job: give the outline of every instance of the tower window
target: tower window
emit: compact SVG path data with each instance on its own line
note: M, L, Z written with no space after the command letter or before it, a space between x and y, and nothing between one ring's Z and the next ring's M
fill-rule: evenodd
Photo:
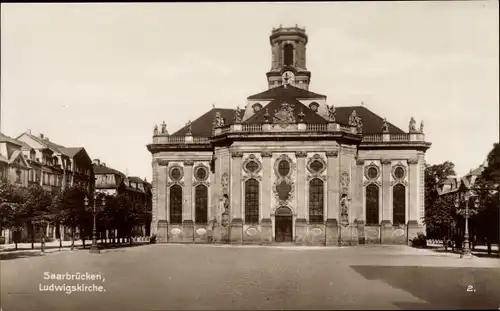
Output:
M286 44L284 47L284 65L287 66L293 66L294 64L294 48L292 44Z

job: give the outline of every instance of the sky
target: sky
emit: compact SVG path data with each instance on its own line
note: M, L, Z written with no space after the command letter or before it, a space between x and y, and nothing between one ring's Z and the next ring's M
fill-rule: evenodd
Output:
M327 95L327 103L337 106L354 106L364 102L365 107L406 131L411 117L424 122L425 139L433 144L426 154L427 164L438 164L448 160L455 163L457 175L463 175L483 162L494 143L499 141L499 25L497 1L460 1L424 2L403 2L227 3L129 3L73 4L27 3L1 4L1 101L0 132L15 138L29 128L33 134L42 133L54 142L69 147L84 146L92 159L98 158L108 166L133 176L152 178L151 157L145 146L152 142L153 126L165 120L171 133L215 106L219 108L245 107L247 97L267 89L266 73L271 68L271 50L269 36L273 27L298 25L305 28L309 38L307 49L307 68L312 73L310 91Z

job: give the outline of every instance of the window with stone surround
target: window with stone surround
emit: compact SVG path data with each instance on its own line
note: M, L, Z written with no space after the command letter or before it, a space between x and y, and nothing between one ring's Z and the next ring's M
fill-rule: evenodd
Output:
M401 184L396 184L393 188L393 224L405 224L405 199L406 195L405 186Z
M199 185L195 187L195 222L198 224L206 224L208 221L208 191L206 186L204 185Z
M178 185L174 185L170 187L170 194L169 199L170 207L169 205L170 215L170 223L175 224L181 224L182 222L182 187Z
M245 223L250 224L257 224L259 221L259 182L254 179L250 179L245 182Z
M374 184L369 184L366 188L366 225L379 225L379 187Z
M323 223L324 219L323 220L324 198L324 190L323 181L317 178L313 178L309 183L309 223L314 224Z

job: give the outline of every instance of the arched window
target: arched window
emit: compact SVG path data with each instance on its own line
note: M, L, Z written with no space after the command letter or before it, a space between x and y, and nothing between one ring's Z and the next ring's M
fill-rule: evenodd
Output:
M393 224L405 224L405 196L406 198L405 191L405 186L401 184L396 184L393 188Z
M177 224L183 223L182 222L182 187L178 185L174 185L170 187L170 219L170 223Z
M208 191L206 186L202 185L198 185L195 189L195 221L196 223L205 224L208 222Z
M284 65L287 66L293 66L294 64L294 48L292 44L286 44L284 47Z
M324 198L324 192L323 181L317 178L314 178L309 183L309 223L313 224L314 223L323 223L324 219L323 220Z
M254 179L250 179L245 182L245 223L254 224L259 223L259 182Z
M371 184L366 187L366 221L367 225L379 225L379 188L376 184Z

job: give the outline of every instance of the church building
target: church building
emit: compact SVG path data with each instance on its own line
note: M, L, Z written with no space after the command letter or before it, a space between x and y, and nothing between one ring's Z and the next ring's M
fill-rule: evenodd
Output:
M298 245L352 245L365 243L386 244L406 244L420 232L424 232L424 182L425 152L432 145L424 140L423 121L418 129L414 118L410 119L407 132L362 106L345 106L329 104L325 95L310 91L311 73L306 66L306 48L308 37L304 29L296 26L273 29L270 38L272 57L272 68L267 73L268 89L247 97L246 107L231 109L212 108L173 134L168 133L165 122L159 127L155 125L152 143L147 146L152 155L153 182L153 203L151 233L156 235L158 242L185 243L270 244L286 242Z

